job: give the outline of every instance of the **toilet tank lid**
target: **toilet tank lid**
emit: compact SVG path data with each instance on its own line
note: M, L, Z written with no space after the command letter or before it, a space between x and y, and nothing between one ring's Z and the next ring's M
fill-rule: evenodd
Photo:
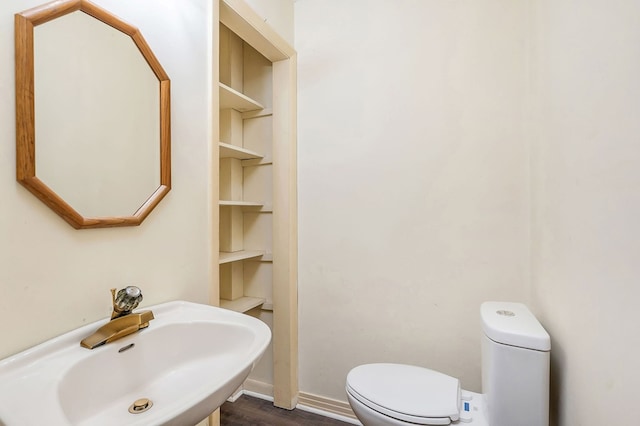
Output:
M510 302L486 302L481 305L481 315L483 330L486 336L490 339L498 343L541 351L550 351L550 336L531 312L525 304Z

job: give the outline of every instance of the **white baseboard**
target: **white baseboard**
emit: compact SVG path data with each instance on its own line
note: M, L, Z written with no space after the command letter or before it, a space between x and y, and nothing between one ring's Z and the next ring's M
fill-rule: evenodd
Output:
M247 393L246 391L253 393L262 395L262 400L263 399L267 399L263 397L267 395L272 402L273 399L274 394L273 389L273 385L271 384L251 379L247 379L243 384L242 389ZM256 396L260 398L261 396Z
M241 386L226 400L229 402L235 402L238 398L242 396L244 392L242 386Z
M362 425L357 419L348 402L341 401L312 394L304 392L300 392L299 395L297 408L308 411L345 422L357 425Z

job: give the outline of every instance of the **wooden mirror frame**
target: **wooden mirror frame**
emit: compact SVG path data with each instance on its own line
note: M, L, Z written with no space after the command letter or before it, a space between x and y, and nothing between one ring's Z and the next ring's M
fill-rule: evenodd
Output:
M138 29L121 20L107 11L86 0L56 0L15 15L15 64L16 98L16 174L17 181L72 226L77 229L126 226L137 226L141 223L171 189L170 116L170 80ZM158 79L160 84L160 185L134 214L129 216L95 217L84 217L36 176L35 137L34 52L34 27L76 11L81 11L129 36L135 44Z

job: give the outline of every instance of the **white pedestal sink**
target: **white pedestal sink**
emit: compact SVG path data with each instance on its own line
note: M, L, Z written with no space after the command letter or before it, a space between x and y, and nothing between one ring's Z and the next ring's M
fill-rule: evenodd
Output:
M270 329L262 322L249 316L206 305L177 301L149 307L155 315L148 328L92 350L80 347L80 341L101 326L106 320L87 325L8 358L0 361L0 425L12 426L41 425L145 425L195 425L218 407L241 385L266 349L271 337ZM132 414L127 410L137 399L149 399L153 405L147 411Z

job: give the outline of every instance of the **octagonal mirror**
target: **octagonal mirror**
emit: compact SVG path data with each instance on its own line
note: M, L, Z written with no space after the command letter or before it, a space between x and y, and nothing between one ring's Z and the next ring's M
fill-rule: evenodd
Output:
M77 229L139 225L170 190L170 80L139 31L108 12L85 0L57 0L15 15L16 71L16 127L17 180L67 222Z

